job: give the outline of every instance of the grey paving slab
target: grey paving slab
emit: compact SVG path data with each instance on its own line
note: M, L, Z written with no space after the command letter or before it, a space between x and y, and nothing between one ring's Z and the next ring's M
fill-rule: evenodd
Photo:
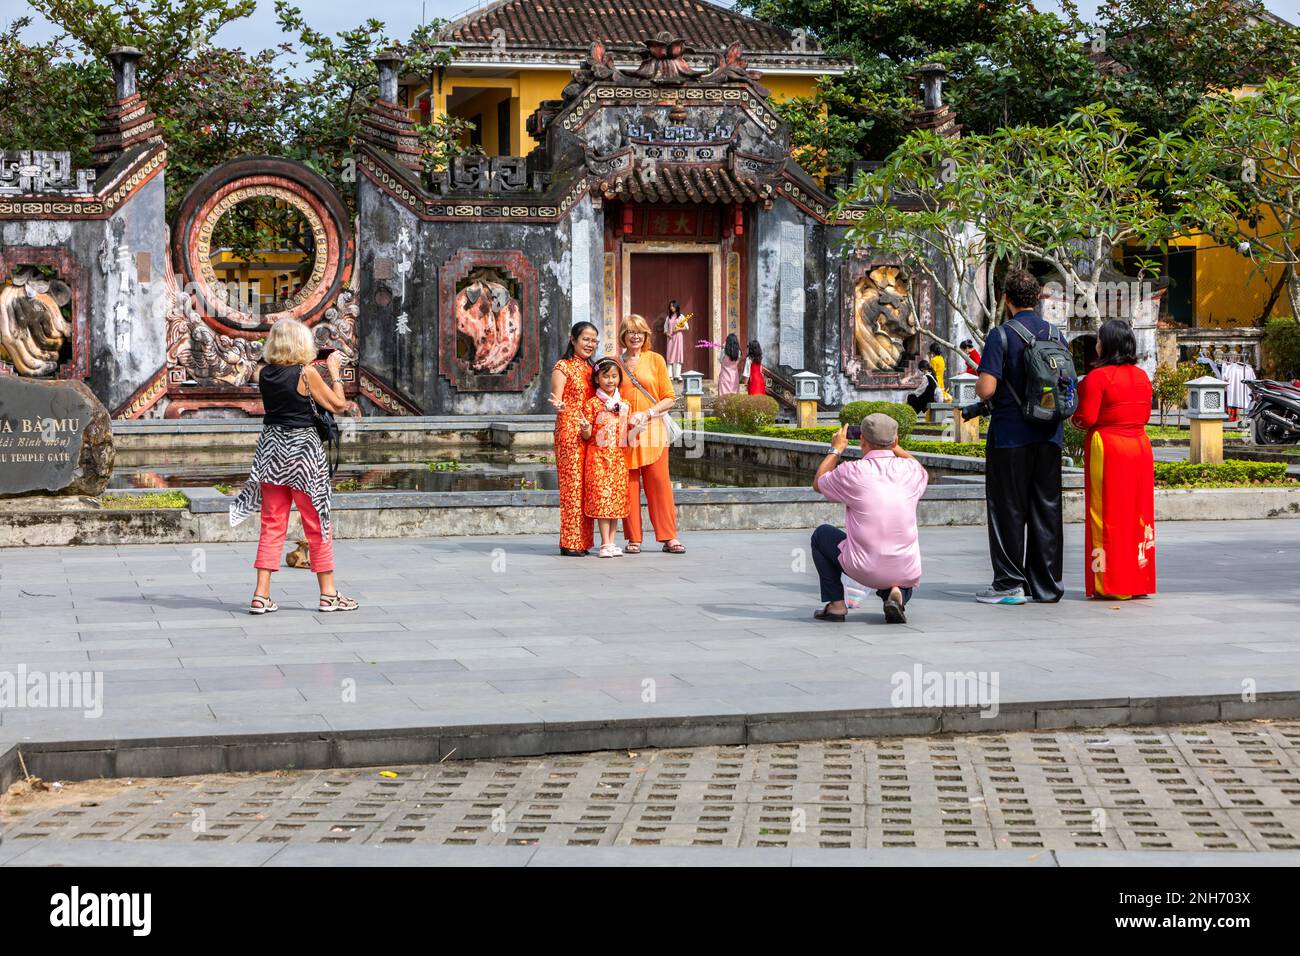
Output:
M1280 521L1163 523L1159 528L1160 592L1150 600L1123 603L1082 601L1082 528L1067 527L1067 598L1059 604L1003 608L977 605L971 598L990 576L983 528L924 528L921 537L926 576L910 607L907 627L885 626L871 599L842 626L813 622L818 587L810 564L797 573L791 556L808 550L806 532L743 532L690 535L683 558L651 551L615 562L563 562L547 537L340 541L337 546L340 585L365 600L355 614L319 615L311 576L282 574L275 581L281 613L257 618L242 612L251 589L251 545L207 545L208 571L193 575L187 547L4 549L0 558L0 670L90 670L102 674L121 702L96 723L97 735L140 735L152 721L159 737L180 725L277 729L299 720L309 726L371 728L524 720L610 720L644 713L643 680L657 683L653 713L688 715L710 705L725 713L816 713L831 708L889 707L895 680L920 664L924 671L997 673L1002 702L1063 702L1238 693L1248 678L1259 692L1300 691L1300 601L1294 585L1300 566L1300 522ZM54 713L3 720L25 738L74 732L79 722ZM362 691L350 712L337 693L347 679ZM493 573L495 548L507 554L506 573Z
M163 866L224 867L262 866L269 862L283 846L271 844L187 845L182 853L172 847L136 842L119 842L98 844L42 842L4 864L8 866L93 866L118 867Z

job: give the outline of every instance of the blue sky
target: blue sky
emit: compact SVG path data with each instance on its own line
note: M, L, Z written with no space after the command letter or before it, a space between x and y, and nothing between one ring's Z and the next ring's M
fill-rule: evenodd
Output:
M309 22L318 29L331 33L357 25L363 18L374 17L385 22L391 35L404 35L424 17L450 19L473 7L470 0L368 0L363 5L337 0L298 0L298 4L307 14ZM216 38L225 45L251 50L272 46L282 40L275 19L273 0L259 0L258 10L251 18L228 25ZM1300 25L1300 0L1264 0L1268 10ZM0 0L0 22L5 24L31 12L25 0ZM49 37L52 27L38 20L30 30L33 38ZM1096 10L1098 0L1079 0L1078 5L1086 17ZM1060 9L1055 0L1037 0L1042 9ZM725 6L732 6L730 0L714 0Z

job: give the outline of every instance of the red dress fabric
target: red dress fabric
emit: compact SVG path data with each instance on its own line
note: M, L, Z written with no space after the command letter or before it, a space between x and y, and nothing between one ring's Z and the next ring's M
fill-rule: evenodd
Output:
M1153 451L1144 428L1150 417L1152 384L1147 374L1135 365L1099 365L1080 381L1079 392L1080 404L1072 422L1087 433L1085 443L1085 589L1088 596L1123 597L1152 594L1156 591Z
M748 380L748 386L747 390L749 395L766 395L767 391L765 377L763 373L763 369L760 363L755 362L751 364Z
M584 512L587 517L603 519L624 519L628 512L628 470L624 451L628 424L628 415L625 408L622 412L610 412L598 395L587 400L583 406L585 417L592 425L591 437L586 444L583 488Z
M590 378L592 368L584 359L576 358L558 360L555 367L563 373L565 381L562 397L564 408L556 414L554 445L559 484L561 512L561 528L560 547L572 550L586 550L593 545L594 538L592 520L584 514L583 483L586 445L581 436L580 420L583 405L594 393Z

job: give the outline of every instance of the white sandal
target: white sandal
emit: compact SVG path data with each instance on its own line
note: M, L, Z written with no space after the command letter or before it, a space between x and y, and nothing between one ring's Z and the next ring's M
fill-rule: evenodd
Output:
M320 594L319 612L324 613L338 611L349 611L357 609L360 605L356 601L337 593L333 595Z
M248 613L255 615L259 615L275 612L279 610L278 605L271 601L269 596L254 595L250 603Z

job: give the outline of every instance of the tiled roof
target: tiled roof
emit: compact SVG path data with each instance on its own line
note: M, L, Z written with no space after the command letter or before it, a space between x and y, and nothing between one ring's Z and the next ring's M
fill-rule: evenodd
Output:
M772 193L771 187L735 177L722 167L674 166L670 164L661 166L653 173L640 167L630 176L617 179L604 186L605 198L629 198L638 202L719 202L724 203L758 201L770 198Z
M613 50L641 49L643 41L664 30L682 37L694 50L721 50L738 40L746 53L792 52L793 34L770 24L700 0L588 0L584 3L559 0L502 0L469 13L448 25L441 34L449 42L492 44L494 28L502 28L507 51L512 46L559 49L586 48L598 38ZM814 42L806 41L804 55L817 52Z

